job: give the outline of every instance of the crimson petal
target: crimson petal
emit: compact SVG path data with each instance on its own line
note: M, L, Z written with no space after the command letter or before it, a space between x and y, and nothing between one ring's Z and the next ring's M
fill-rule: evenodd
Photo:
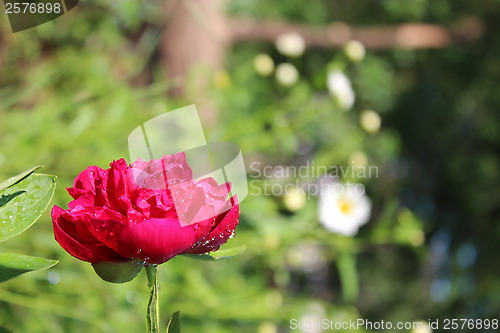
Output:
M193 244L206 236L210 231L210 220L182 227L177 219L149 219L128 228L124 230L118 238L117 245L117 251L124 257L138 258L142 259L150 264L160 264L172 258L177 255L182 254L191 248Z
M79 242L74 238L76 231L74 224L64 219L62 215L65 211L56 205L52 210L52 216L54 233L56 241L71 255L81 260L92 263L103 261L125 261L130 259L121 256L111 249L101 244L83 244Z
M221 214L217 217L216 226L211 230L209 234L196 244L191 250L187 251L187 253L194 254L200 254L205 253L210 251L214 251L218 250L221 245L227 242L227 241L233 234L236 227L239 222L238 218L239 216L239 205L234 205L229 212Z

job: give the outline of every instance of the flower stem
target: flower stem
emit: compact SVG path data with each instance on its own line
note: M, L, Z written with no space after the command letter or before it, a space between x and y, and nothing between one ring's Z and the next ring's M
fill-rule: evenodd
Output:
M146 267L146 271L148 279L148 285L150 289L150 298L148 304L146 320L147 326L147 333L159 333L158 302L158 272L157 267L151 266Z

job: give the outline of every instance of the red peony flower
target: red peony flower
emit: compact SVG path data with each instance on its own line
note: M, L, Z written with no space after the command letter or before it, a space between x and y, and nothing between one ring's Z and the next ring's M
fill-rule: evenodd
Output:
M129 261L137 258L151 264L160 264L178 255L186 253L199 254L216 250L232 236L239 221L239 208L236 197L228 198L230 190L229 183L220 185L212 178L206 178L199 181L194 180L184 152L145 162L138 160L129 166L124 159L112 162L109 169L104 170L96 166L91 166L78 175L72 188L67 189L74 200L68 204L68 211L54 205L52 216L55 238L60 245L72 256L91 263Z

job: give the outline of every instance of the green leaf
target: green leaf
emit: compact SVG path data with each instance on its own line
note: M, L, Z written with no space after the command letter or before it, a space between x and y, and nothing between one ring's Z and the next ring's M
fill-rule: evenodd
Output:
M243 246L233 247L235 248L224 249L209 253L196 255L197 254L184 254L184 256L194 259L206 261L214 261L221 260L233 257L242 253L246 250L246 245L241 245Z
M2 326L0 326L0 333L11 333L13 332L9 330Z
M0 184L0 191L1 191L7 188L16 184L24 179L30 175L35 171L40 168L42 167L40 166L36 166L17 175L6 180L1 183Z
M18 276L27 272L33 271L35 270L46 269L51 267L58 263L58 260L54 260L36 257L14 254L5 253L0 255L0 282L3 282Z
M176 311L172 316L168 324L166 333L179 333L181 332L180 328L179 315L179 311Z
M55 176L39 174L32 174L21 181L19 181L0 192L0 202L6 202L0 208L0 242L6 240L22 233L38 220L47 207L54 193L55 187Z

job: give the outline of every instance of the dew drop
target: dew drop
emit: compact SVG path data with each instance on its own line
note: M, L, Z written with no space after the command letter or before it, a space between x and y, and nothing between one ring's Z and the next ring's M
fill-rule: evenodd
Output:
M194 230L198 230L199 229L199 225L198 224L194 224L193 227Z

